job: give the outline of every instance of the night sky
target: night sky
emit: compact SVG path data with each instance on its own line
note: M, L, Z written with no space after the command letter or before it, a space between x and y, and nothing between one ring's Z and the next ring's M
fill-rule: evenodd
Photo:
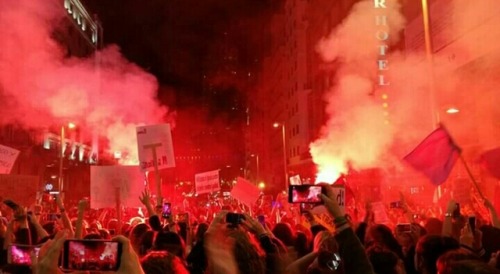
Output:
M241 76L259 70L260 59L266 52L266 43L262 40L268 40L263 29L274 12L279 9L282 1L272 0L177 0L170 1L160 0L139 1L135 0L84 0L91 13L96 13L100 19L104 29L104 44L118 44L127 58L136 63L157 77L161 86L159 93L160 100L170 107L179 109L202 105L208 107L213 114L232 110L236 101L240 102L244 100L244 92L241 87L242 77L225 77L234 70ZM237 58L237 62L223 61L228 52ZM215 91L206 92L209 83L214 83Z

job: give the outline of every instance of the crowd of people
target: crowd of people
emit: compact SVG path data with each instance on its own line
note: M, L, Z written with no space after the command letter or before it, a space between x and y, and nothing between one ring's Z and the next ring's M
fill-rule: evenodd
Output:
M192 208L165 217L162 213L162 205L154 205L154 199L146 189L139 197L145 208L145 212L135 210L135 214L128 212L130 218L122 222L110 209L89 213L88 200L82 199L74 210L65 207L61 198L56 195L54 204L58 212L56 220L46 217L39 205L26 208L20 205L9 209L3 208L0 226L0 239L4 242L0 259L3 273L69 273L60 267L60 258L66 239L106 240L115 241L121 244L120 264L116 273L134 274L185 273L236 274L285 273L408 274L423 274L500 273L500 264L498 256L500 248L500 221L491 202L484 199L484 207L489 211L486 217L475 211L473 217L457 211L457 202L450 200L442 213L424 217L415 213L402 196L397 209L389 209L387 214L392 222L379 223L370 202L362 209L354 208L354 212L339 205L333 190L324 184L325 191L318 195L326 209L325 216L321 216L308 210L294 211L285 202L275 201L275 206L257 209L232 205L221 205L214 214L201 215ZM17 265L8 261L8 249L12 244L33 245L41 246L37 259L35 255L30 265ZM360 218L356 216L360 211L364 215Z

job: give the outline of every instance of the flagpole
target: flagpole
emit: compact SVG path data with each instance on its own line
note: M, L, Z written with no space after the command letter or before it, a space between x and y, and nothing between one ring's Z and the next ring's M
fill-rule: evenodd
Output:
M485 198L480 189L478 184L473 175L468 165L463 157L461 153L460 152L460 156L459 156L468 174L474 185L480 196L484 201L485 199Z

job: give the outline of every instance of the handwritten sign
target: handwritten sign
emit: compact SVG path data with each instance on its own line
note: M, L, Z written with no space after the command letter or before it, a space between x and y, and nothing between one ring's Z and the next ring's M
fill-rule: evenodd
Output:
M10 174L10 173L15 162L20 152L20 151L17 150L6 146L0 145L0 174Z
M91 166L90 202L92 208L104 208L115 207L116 203L116 189L120 188L120 197L122 205L130 207L140 207L139 195L145 188L144 179L145 181L144 175L139 166Z
M169 124L161 124L157 125L141 126L136 128L138 145L138 153L140 166L143 171L155 171L154 160L154 154L156 154L156 159L159 170L167 168L175 167L175 163L171 133L171 129Z
M195 181L196 193L199 194L209 193L213 192L218 191L220 190L219 171L220 170L215 170L213 171L195 174Z
M247 206L252 207L259 197L260 193L260 192L257 186L253 184L244 178L239 177L238 176L236 185L233 188L231 192L231 196Z
M329 187L331 187L333 191L335 199L336 199L342 211L345 212L346 202L346 194L345 187L341 185L333 185ZM313 207L310 211L314 214L320 214L327 213L326 207L323 205L318 205Z
M10 199L23 206L29 206L35 202L37 195L39 180L40 180L38 176L20 175L0 175L0 195L2 199Z

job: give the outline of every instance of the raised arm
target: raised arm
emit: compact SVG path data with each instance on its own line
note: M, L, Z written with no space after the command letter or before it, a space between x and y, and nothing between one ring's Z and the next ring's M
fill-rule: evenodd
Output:
M78 208L78 215L76 223L75 239L82 239L83 237L83 226L84 214L88 204L88 201L85 199L83 199L79 201Z
M55 198L57 206L61 215L61 219L65 230L67 230L71 235L71 236L75 235L75 233L69 217L66 211L62 200L60 196L61 195L56 195Z

